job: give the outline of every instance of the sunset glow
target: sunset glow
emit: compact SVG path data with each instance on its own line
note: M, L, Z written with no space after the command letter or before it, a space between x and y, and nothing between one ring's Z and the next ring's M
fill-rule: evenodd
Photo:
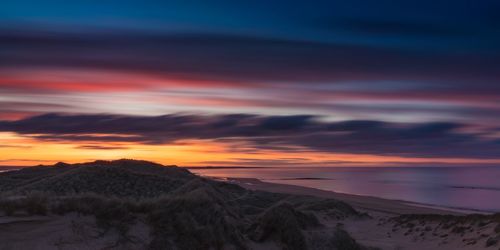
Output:
M396 166L416 164L424 166L429 166L437 164L499 164L500 160L496 159L439 158L419 158L362 154L353 154L323 153L311 151L304 148L300 151L290 152L275 150L262 150L253 153L250 146L245 149L245 145L239 145L220 143L208 140L195 140L185 141L164 145L146 145L134 143L109 143L91 142L79 143L51 141L41 141L19 136L13 133L0 133L0 138L4 144L2 146L2 158L1 165L16 166L29 166L41 164L53 164L59 161L73 163L103 159L108 160L123 158L149 159L166 165L175 163L181 166L201 167L206 166L243 166L247 167L288 166L335 166L339 167L346 166Z
M42 5L36 1L2 1L0 18L0 165L22 165L47 164L59 161L78 162L99 159L137 158L184 166L414 166L496 164L500 162L500 70L500 40L497 15L498 3L487 1L472 8L464 1L447 4L428 2L415 6L385 2L360 4L365 8L353 8L356 4L322 1L312 5L298 2L287 6L277 3L260 2L249 5L228 2L195 8L183 2L130 1L102 4L98 8L85 1L68 2L48 1ZM369 9L381 9L376 16ZM249 13L235 17L232 13Z

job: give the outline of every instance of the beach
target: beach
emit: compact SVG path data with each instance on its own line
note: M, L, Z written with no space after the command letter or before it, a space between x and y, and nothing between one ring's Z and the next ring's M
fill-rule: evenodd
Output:
M493 166L433 167L386 167L382 166L370 167L292 167L226 168L190 168L191 172L204 176L219 178L254 178L265 182L290 185L307 187L339 193L376 197L392 200L404 201L421 206L434 206L454 210L463 210L477 212L495 213L500 211L500 182L500 168Z
M464 239L472 240L476 236L492 230L493 225L478 227L474 231L464 235L448 234L447 230L435 231L425 234L425 226L420 230L408 233L409 229L395 229L391 223L388 223L391 217L398 215L424 215L428 214L449 215L461 215L477 213L477 211L454 209L427 205L396 200L390 200L381 198L366 196L346 194L299 186L264 182L257 179L245 178L227 178L226 181L237 184L243 187L250 189L281 193L287 193L299 195L309 195L318 197L331 198L343 201L351 205L358 210L366 212L372 216L374 220L352 220L344 223L347 230L356 240L363 244L376 247L383 249L413 249L417 250L422 249L487 249L480 244L485 244L486 238L481 239L474 244L468 245L464 245Z
M318 197L331 198L340 200L346 202L359 209L372 212L381 212L394 215L407 214L452 214L457 215L470 213L474 213L476 211L467 210L453 209L435 206L427 205L396 200L392 200L369 196L355 195L335 192L301 186L264 182L257 179L245 178L226 178L228 182L236 184L248 189L268 191L268 192L285 193L300 195L309 195Z

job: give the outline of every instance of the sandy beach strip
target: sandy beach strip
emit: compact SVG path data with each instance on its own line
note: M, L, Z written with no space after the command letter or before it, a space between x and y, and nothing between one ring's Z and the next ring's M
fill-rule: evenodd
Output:
M440 207L426 204L422 204L405 201L387 199L370 196L347 194L301 186L294 185L265 182L255 178L225 178L225 181L236 184L248 189L266 191L270 192L313 196L337 199L346 202L358 209L365 211L379 212L396 215L405 214L447 214L458 215L472 213L482 213L482 212L463 209Z

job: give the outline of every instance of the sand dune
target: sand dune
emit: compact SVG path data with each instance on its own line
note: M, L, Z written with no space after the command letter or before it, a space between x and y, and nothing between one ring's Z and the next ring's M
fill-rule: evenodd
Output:
M116 161L99 161L81 164L68 164L60 163L53 166L41 166L12 172L0 173L0 249L340 249L498 249L500 236L499 215L464 215L458 212L415 206L403 202L342 194L301 187L267 183L252 179L237 179L215 180L194 175L185 169L142 161L120 160Z

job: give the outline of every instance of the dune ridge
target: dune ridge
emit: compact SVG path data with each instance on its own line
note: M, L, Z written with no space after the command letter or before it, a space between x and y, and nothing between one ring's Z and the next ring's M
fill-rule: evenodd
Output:
M0 173L0 249L260 249L315 250L326 249L349 250L378 249L438 249L442 250L461 249L497 249L500 244L500 214L485 215L475 214L464 215L452 212L420 207L379 198L348 195L302 187L268 183L252 179L212 179L194 175L186 169L174 165L166 166L151 162L122 159L113 161L99 161L77 164L58 163L50 166L41 166Z
M344 202L316 197L274 193L246 189L237 185L196 176L185 169L174 166L165 166L151 162L122 159L115 161L98 161L80 164L57 163L51 166L39 166L0 174L0 209L3 213L2 219L9 219L10 227L16 218L19 228L26 224L20 218L39 216L57 221L72 215L71 226L63 225L75 233L63 237L64 244L60 245L61 239L40 239L46 247L77 248L89 243L103 248L156 249L339 249L331 246L348 246L354 249L368 249L355 241L343 228L338 226L330 227L321 222L323 216L331 221L340 221L347 218L361 219L366 216ZM0 221L0 229L4 228L6 233L0 233L1 242L10 242L8 247L24 247L26 243L5 240L12 236L5 224ZM84 240L76 241L66 240L77 235L79 231L91 231Z

